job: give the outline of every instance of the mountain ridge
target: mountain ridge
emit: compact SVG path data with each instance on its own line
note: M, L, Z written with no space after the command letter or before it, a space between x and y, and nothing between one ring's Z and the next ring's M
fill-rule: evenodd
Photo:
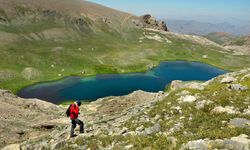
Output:
M225 32L230 33L236 35L245 35L250 34L250 30L249 25L250 23L236 24L229 23L225 21L226 22L219 22L221 23L213 22L210 21L210 22L191 20L179 20L169 19L165 19L171 31L181 33L191 34L206 35L213 32Z

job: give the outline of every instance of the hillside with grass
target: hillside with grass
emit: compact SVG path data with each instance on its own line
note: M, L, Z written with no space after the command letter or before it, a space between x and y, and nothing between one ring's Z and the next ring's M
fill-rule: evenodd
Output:
M234 55L250 55L250 37L249 35L243 36L238 36L231 34L223 32L213 32L215 33L211 33L205 36L206 38L219 44L223 46L224 48L229 50L233 52L231 53Z
M250 66L250 61L249 56L232 56L231 52L221 46L202 37L166 32L167 28L164 22L159 22L149 15L143 17L139 17L112 9L86 1L75 0L71 1L61 0L45 0L41 1L35 0L0 0L0 57L1 61L0 66L0 88L9 89L15 93L23 87L39 82L57 80L67 76L75 75L80 76L90 76L98 74L137 72L145 71L152 67L157 65L160 61L183 60L205 62L227 70L236 70ZM158 29L165 29L163 31Z

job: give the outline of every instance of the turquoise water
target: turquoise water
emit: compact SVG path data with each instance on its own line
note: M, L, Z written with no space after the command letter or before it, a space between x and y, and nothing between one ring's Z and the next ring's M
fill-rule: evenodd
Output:
M43 83L33 85L23 89L16 94L19 96L25 98L37 98L54 103L58 104L64 101L73 100L79 100L92 101L102 97L111 96L117 96L126 95L132 92L137 90L141 90L149 92L154 92L163 91L168 84L175 80L180 80L187 81L194 80L205 81L217 76L225 73L226 71L217 68L203 63L193 62L177 61L172 62L163 62L157 67L145 73L116 74L111 74L97 75L94 77L88 77L84 78L78 77L67 77L61 80L53 82Z

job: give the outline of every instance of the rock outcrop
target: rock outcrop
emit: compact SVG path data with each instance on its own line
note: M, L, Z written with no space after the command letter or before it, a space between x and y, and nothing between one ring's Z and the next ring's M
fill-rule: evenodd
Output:
M158 20L149 14L147 14L139 18L142 20L144 28L149 28L165 31L169 31L167 27L165 22L163 21L156 21Z
M222 147L225 149L242 150L249 150L250 146L250 144L249 146L250 141L248 138L248 136L243 134L236 137L232 137L231 139L223 139L209 140L207 139L203 140L191 141L187 143L187 144L182 147L182 150L188 149L193 150L198 150L196 149L203 150L216 149Z
M28 67L26 69L25 67L21 73L23 77L24 78L28 80L36 79L37 77L41 76L41 72L38 70L34 68Z

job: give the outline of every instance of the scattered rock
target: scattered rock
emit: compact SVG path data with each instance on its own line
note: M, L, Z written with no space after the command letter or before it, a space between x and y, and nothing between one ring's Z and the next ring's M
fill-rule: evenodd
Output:
M41 74L42 73L38 70L34 68L29 67L24 69L23 70L21 73L23 77L24 78L28 80L32 80L38 78Z
M229 126L231 127L235 127L246 128L250 128L250 120L242 118L235 118L231 120L230 119Z
M248 74L244 75L241 79L241 81L245 80L250 78L250 74Z
M194 89L203 90L204 88L203 84L202 84L198 82L193 82L195 81L191 82L184 82L180 80L175 80L171 82L170 87L171 90L176 90L185 88L190 89Z
M170 86L171 90L177 90L181 88L182 88L183 84L184 83L180 80L176 80L172 81Z
M236 142L239 143L239 147L242 147L242 150L249 150L250 148L250 140L247 135L243 134L240 135L236 137L232 137L231 140Z
M196 97L195 97L191 95L185 95L187 96L182 96L178 99L177 100L181 102L186 102L190 103L196 101Z
M168 134L169 135L170 135L176 132L181 130L184 126L182 123L178 122L179 123L176 123L173 127L169 129Z
M221 81L220 83L227 84L227 83L231 83L237 80L233 77L229 76L225 76Z
M144 134L145 135L150 135L160 132L161 128L160 124L156 123L158 124L156 124L153 126L145 129Z
M208 146L206 142L208 141L206 141L201 139L199 140L193 141L189 141L186 145L181 148L181 150L189 149L192 150L208 150Z
M185 90L181 91L182 92L175 94L178 96L182 96L190 94L190 92Z
M0 74L0 81L4 81L11 80L15 78L17 76L15 72L8 70L2 71L1 69Z
M3 148L2 150L21 150L21 148L19 144L12 144L10 145L9 145Z
M136 128L136 132L141 132L145 129L143 125L140 126Z
M249 107L243 110L243 114L248 115L250 115L250 106L247 106Z
M220 106L215 107L212 111L214 113L223 113L234 114L241 113L237 110L234 110L236 109L232 106L228 106L224 107Z
M230 84L228 88L232 90L239 91L243 91L248 89L248 87L244 86L243 86L240 84L231 84L231 86Z
M250 146L250 141L248 138L248 136L243 134L237 137L233 137L230 139L221 139L211 140L207 139L203 140L202 139L194 141L190 141L186 144L183 145L181 149L182 150L188 149L193 150L203 150L218 149L222 149L239 150L249 150Z
M203 55L202 57L203 59L207 59L208 57L208 55Z
M176 148L177 142L178 141L177 138L176 138L172 136L168 137L167 139L171 144L170 149L172 149Z
M196 102L196 106L195 106L197 109L201 109L205 107L205 106L210 104L213 103L212 101L208 100L204 100Z
M126 146L123 148L126 150L128 150L134 147L135 146L131 144Z

